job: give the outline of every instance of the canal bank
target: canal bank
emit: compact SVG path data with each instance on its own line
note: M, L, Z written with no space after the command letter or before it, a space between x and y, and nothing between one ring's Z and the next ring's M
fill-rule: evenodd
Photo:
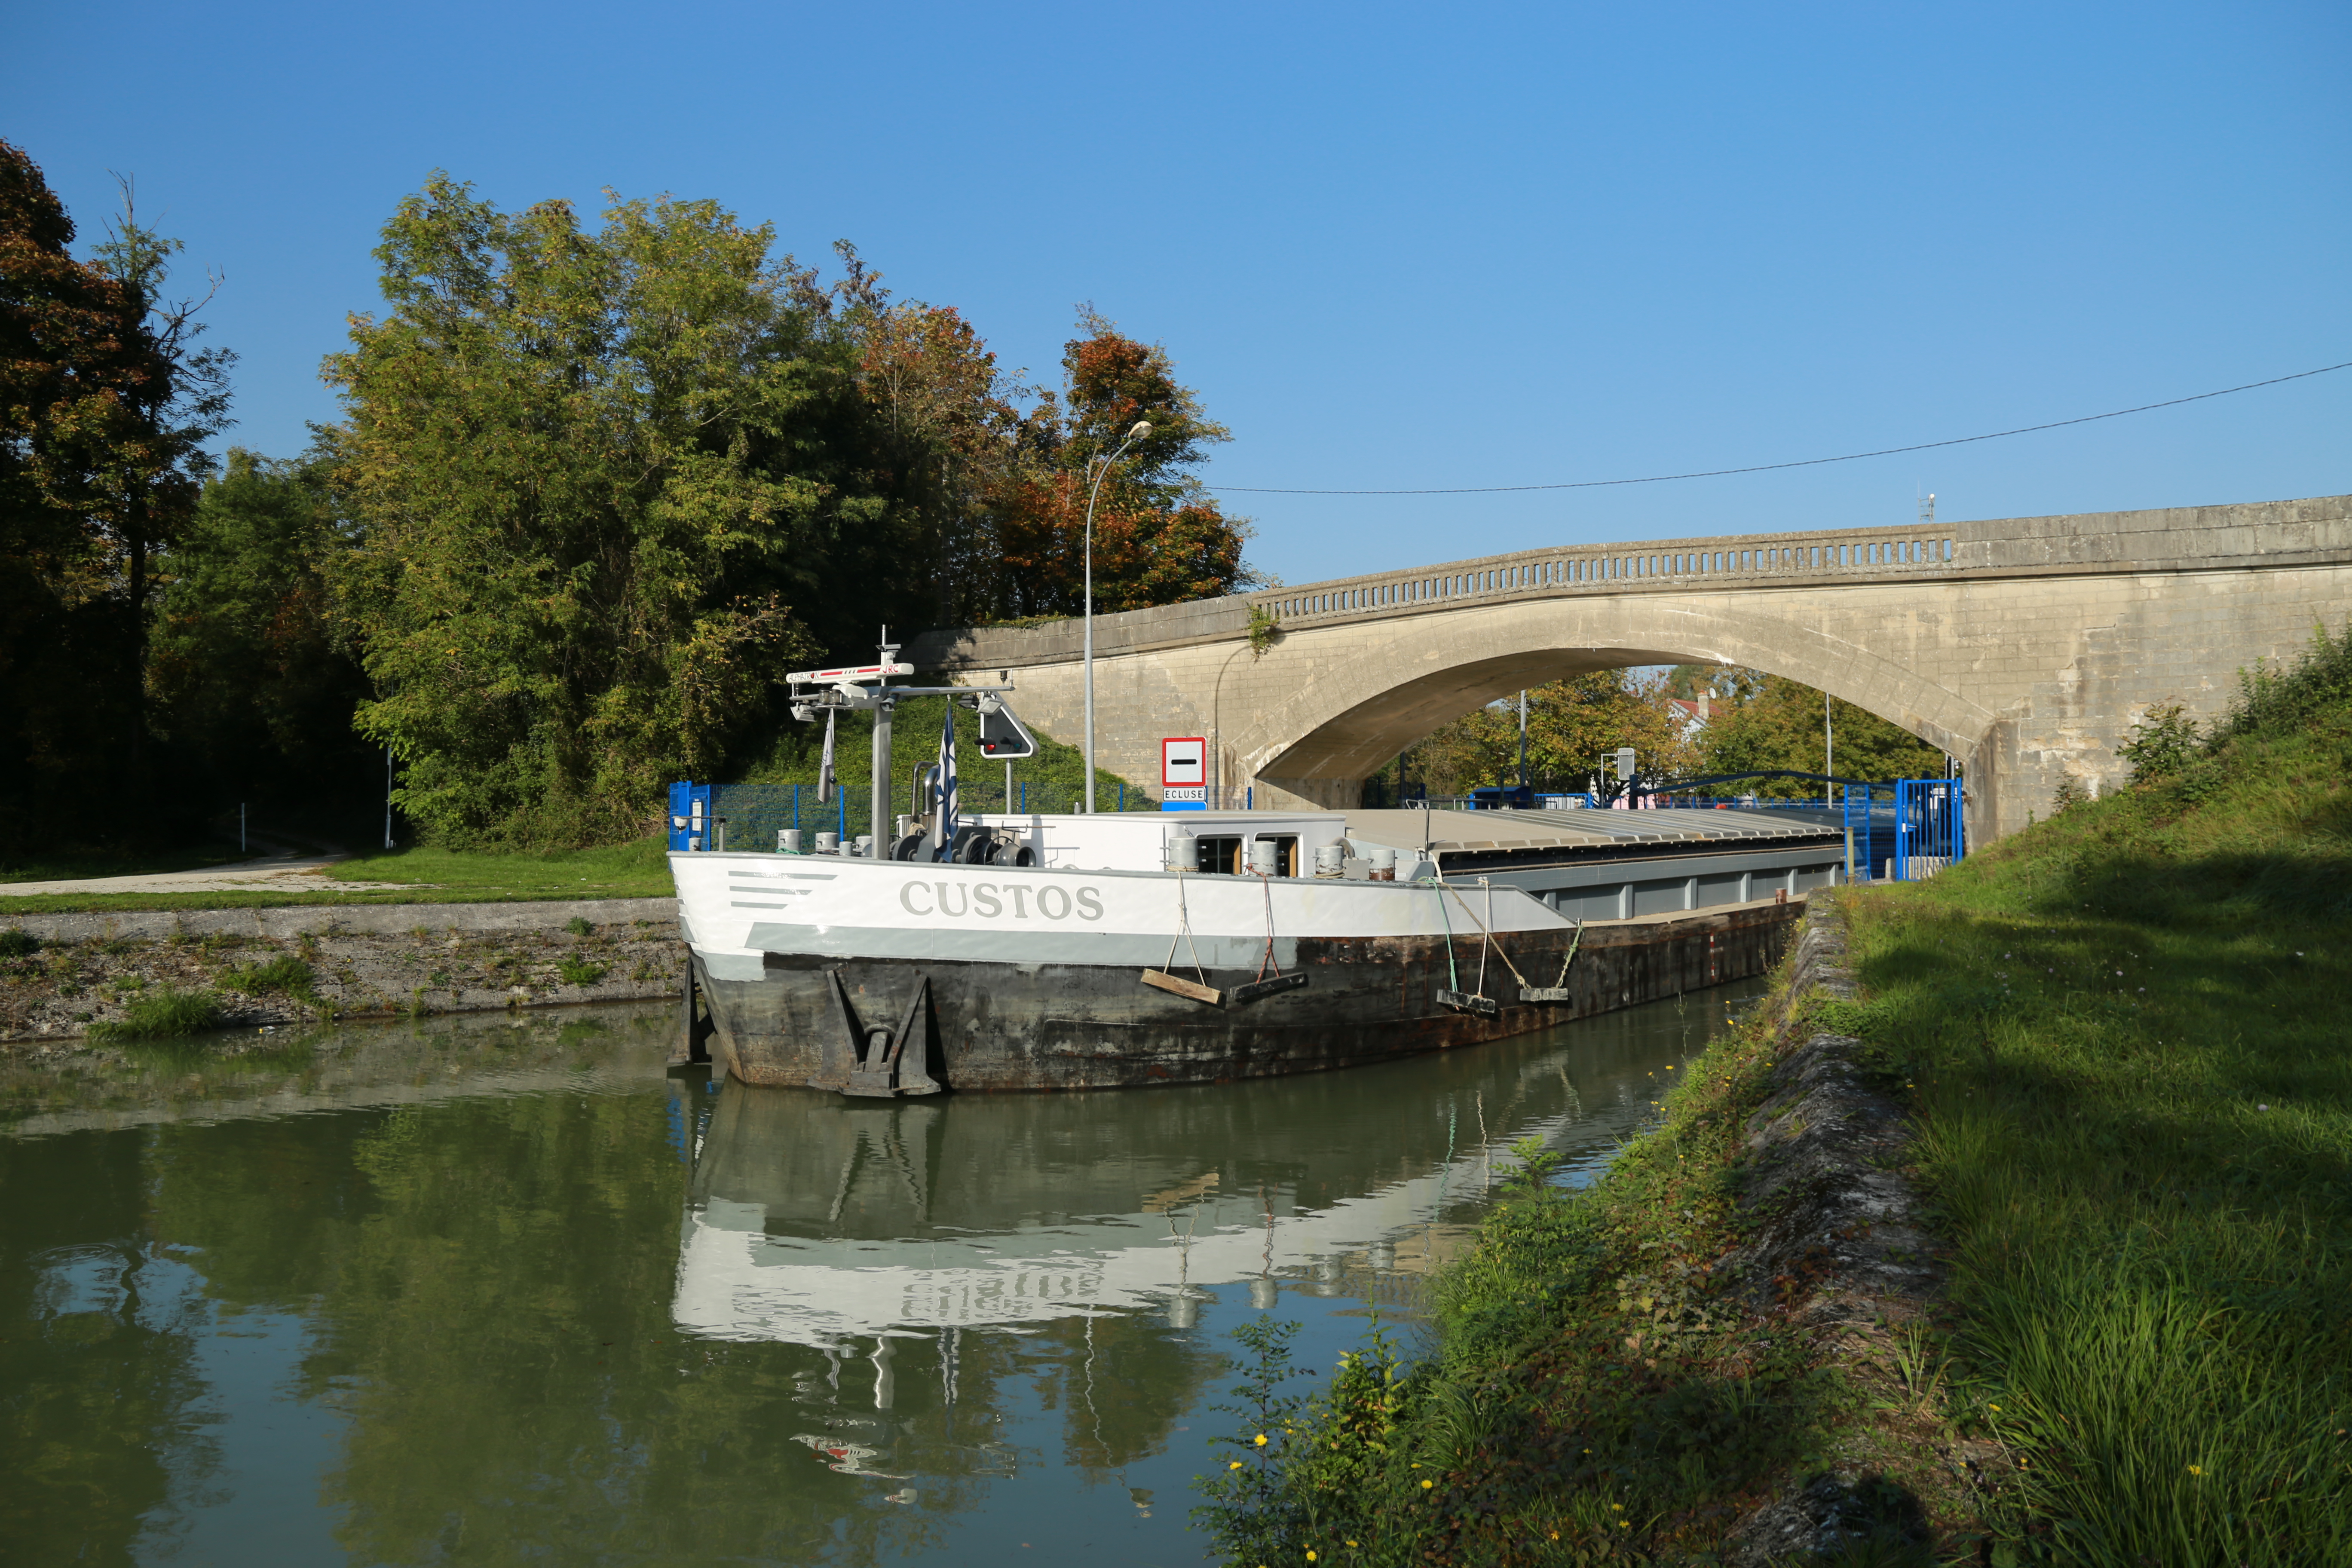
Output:
M225 1020L251 1027L281 1026L336 1018L482 1012L675 996L683 983L684 963L673 899L479 902L476 903L299 905L235 909L7 915L0 911L0 1042L66 1042L131 1018L140 1003L166 992L208 991L220 1000Z
M1408 1362L1377 1342L1360 1347L1328 1395L1302 1403L1285 1389L1289 1351L1266 1336L1246 1382L1262 1389L1210 1481L1209 1512L1229 1563L1287 1560L1491 1565L1663 1559L1759 1563L1861 1550L1892 1562L1980 1534L2005 1449L1948 1418L1933 1318L1941 1276L1912 1181L1905 1079L1846 1028L1853 988L1842 913L1819 901L1774 988L1706 1053L1667 1076L1657 1125L1622 1149L1597 1185L1579 1194L1559 1184L1545 1152L1532 1148L1461 1259L1438 1281L1438 1336L1427 1359Z

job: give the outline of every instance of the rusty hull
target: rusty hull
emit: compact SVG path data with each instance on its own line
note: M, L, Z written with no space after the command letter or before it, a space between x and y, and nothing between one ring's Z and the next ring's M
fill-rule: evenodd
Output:
M846 1075L827 1068L827 1039L845 1029L827 974L837 971L861 1028L892 1026L926 979L929 1072L951 1089L966 1091L1109 1088L1227 1080L1358 1066L1424 1051L1469 1046L1764 973L1786 951L1805 905L1801 899L1587 925L1563 983L1559 973L1569 935L1515 933L1486 953L1475 935L1444 939L1299 939L1297 967L1308 984L1246 1005L1210 1005L1143 984L1139 968L894 959L854 960L770 953L758 981L713 980L698 973L716 1028L709 1047L714 1063L750 1084L846 1089ZM1441 1005L1437 993L1455 989L1495 998L1500 1012L1487 1018ZM1533 987L1565 985L1570 1001L1528 1005L1502 952ZM1251 969L1208 970L1205 983L1224 992L1259 978Z

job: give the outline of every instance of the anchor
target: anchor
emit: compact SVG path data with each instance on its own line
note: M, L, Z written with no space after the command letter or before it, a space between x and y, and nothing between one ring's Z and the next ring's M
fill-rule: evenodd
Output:
M897 1029L863 1025L858 1018L838 969L827 974L842 1026L838 1037L821 1046L824 1072L808 1081L811 1087L836 1089L847 1096L877 1098L928 1095L941 1092L945 1086L930 1077L928 976L919 978Z

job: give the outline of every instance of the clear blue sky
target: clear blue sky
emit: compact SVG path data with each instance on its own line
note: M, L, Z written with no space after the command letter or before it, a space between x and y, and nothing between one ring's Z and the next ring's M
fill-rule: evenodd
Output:
M1612 478L1830 455L2066 418L2352 359L2352 7L2337 4L1409 7L436 5L169 6L12 6L0 76L0 133L26 146L92 239L113 201L110 170L136 174L142 212L227 279L209 319L240 354L237 442L287 455L336 409L315 368L374 294L371 244L394 203L440 166L508 205L562 195L593 211L602 188L718 198L809 260L849 237L902 294L962 309L1010 365L1050 374L1079 300L1168 349L1235 438L1206 476L1226 485L1412 488ZM1553 542L1909 521L1922 488L1951 519L2272 499L2352 491L2352 371L2190 406L1974 447L1781 474L1552 495L1401 498L1228 497L1259 526L1252 558L1293 582Z

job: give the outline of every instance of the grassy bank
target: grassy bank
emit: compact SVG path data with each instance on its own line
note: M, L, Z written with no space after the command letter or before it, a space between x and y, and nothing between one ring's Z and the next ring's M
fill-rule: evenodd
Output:
M1773 1068L1791 1036L1776 1027L1784 994L1768 999L1695 1061L1677 1064L1658 1130L1628 1144L1600 1183L1580 1194L1557 1185L1539 1150L1523 1150L1519 1174L1484 1221L1475 1248L1444 1278L1431 1353L1410 1361L1380 1336L1334 1371L1327 1394L1293 1394L1282 1325L1264 1321L1242 1332L1256 1357L1239 1390L1241 1427L1207 1479L1200 1518L1234 1563L1422 1564L1495 1565L1716 1560L1728 1528L1796 1477L1833 1469L1868 1476L1850 1505L1897 1527L1924 1516L1957 1534L1973 1507L1946 1457L1954 1437L1930 1341L1916 1325L1865 1324L1843 1342L1868 1351L1835 1362L1819 1338L1751 1308L1721 1261L1750 1237L1755 1218L1739 1208L1747 1120L1769 1093Z
M300 890L299 878L254 891L75 893L0 897L0 921L11 914L89 910L212 909L345 903L471 902L520 900L607 899L673 896L675 889L668 871L664 839L651 836L626 845L575 851L494 853L446 850L422 847L369 854L335 863L322 876L339 881L393 884L370 891Z
M2298 670L2256 677L2212 734L2156 714L2135 752L2141 781L2109 799L2076 805L1928 883L1843 897L1863 999L1826 1005L1786 1036L1748 1022L1687 1069L1657 1131L1633 1143L1590 1193L1560 1194L1531 1170L1446 1280L1433 1353L1409 1363L1375 1341L1311 1401L1290 1396L1278 1324L1258 1327L1232 1451L1206 1483L1202 1520L1238 1563L1499 1563L1723 1561L1731 1525L1762 1501L1829 1472L1885 1528L1853 1561L2284 1565L2352 1562L2352 636L2322 642ZM1720 1265L1743 1240L1744 1123L1769 1090L1772 1062L1816 1024L1862 1037L1862 1062L1914 1115L1910 1175L1946 1245L1947 1285L1936 1316L1820 1335L1737 1299Z
M2063 1560L2100 1563L2352 1563L2352 647L2321 647L2302 670L2252 685L2217 741L2157 731L2137 788L2066 811L1922 888L1856 900L1853 912L1868 1036L1916 1064L1924 1126L1920 1167L1945 1211L1962 1329L1955 1346L1999 1405L2000 1433L2016 1451L2035 1536Z

